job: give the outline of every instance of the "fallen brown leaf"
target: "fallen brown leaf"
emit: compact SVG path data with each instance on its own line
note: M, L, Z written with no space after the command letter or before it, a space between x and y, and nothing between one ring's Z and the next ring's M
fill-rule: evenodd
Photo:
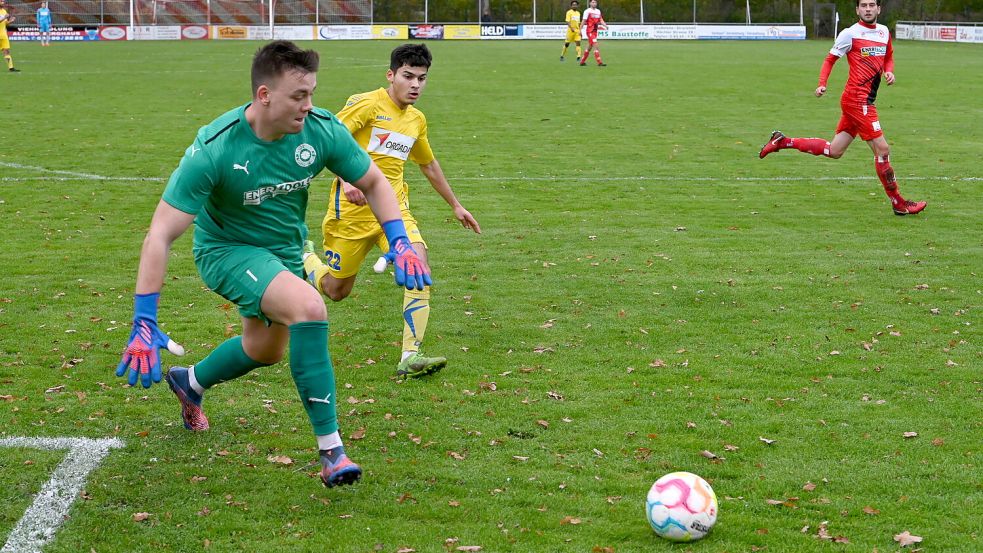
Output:
M712 460L715 459L719 459L719 457L715 454L707 450L703 450L700 454L704 457Z
M271 455L267 457L268 462L269 461L274 464L291 465L295 462L289 457L281 455L273 456L275 455Z
M149 513L143 512L137 512L139 513L134 513L132 516L133 521L137 522L141 522L148 519L150 515Z
M894 540L899 543L901 547L906 547L913 544L922 542L923 538L919 536L913 535L908 531L906 530L901 533L894 536Z
M568 524L573 525L577 525L581 524L581 519L575 517L569 516L565 516L560 522L561 525L564 525Z

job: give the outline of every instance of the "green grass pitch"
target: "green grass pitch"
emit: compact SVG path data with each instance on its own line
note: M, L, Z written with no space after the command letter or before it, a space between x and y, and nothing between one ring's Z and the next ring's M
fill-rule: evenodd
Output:
M316 450L285 362L209 391L204 405L213 429L197 436L182 429L177 402L165 385L131 390L113 374L128 333L140 245L165 182L200 125L249 99L248 65L258 42L191 42L12 45L20 74L0 74L0 436L119 438L126 446L112 451L94 472L46 551L379 551L592 552L898 551L893 536L908 530L926 551L969 552L982 549L983 321L982 129L983 49L976 45L896 42L897 84L881 88L878 104L903 195L930 203L920 216L894 217L874 172L871 152L859 141L838 161L785 151L759 161L757 151L774 128L793 136L832 137L848 67L837 64L826 99L811 95L829 42L608 42L602 44L606 68L560 61L558 42L436 42L428 87L418 105L428 116L432 145L458 196L483 225L480 237L462 229L416 168L408 168L414 209L430 247L435 284L425 352L449 357L449 367L429 380L398 383L391 378L399 350L401 295L388 277L364 269L352 298L328 306L345 448L366 472L358 486L326 490L315 477ZM189 350L182 363L194 363L241 326L234 308L205 288L194 270L189 232L173 248L160 311L161 327ZM710 481L721 503L718 524L704 541L677 546L656 538L644 518L644 496L655 478L674 469L695 472ZM316 103L335 112L349 94L382 86L392 42L317 42L322 59ZM65 452L0 447L0 540L6 539ZM328 176L316 178L308 220L316 239L326 204Z

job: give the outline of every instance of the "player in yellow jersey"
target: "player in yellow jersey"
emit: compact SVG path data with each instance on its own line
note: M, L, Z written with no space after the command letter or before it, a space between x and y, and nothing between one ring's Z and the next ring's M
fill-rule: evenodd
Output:
M6 28L9 23L13 23L17 18L7 10L7 4L5 0L0 0L0 49L8 67L8 72L17 72L21 71L14 67L12 58L10 52L10 43Z
M417 164L432 186L451 207L464 228L480 233L480 226L468 210L458 201L433 153L428 139L426 118L414 105L425 87L432 56L424 44L405 44L393 50L387 75L390 87L351 96L337 116L380 168L394 188L408 235L414 249L427 265L429 252L409 207L408 185L404 178L404 167L407 159ZM383 252L388 252L389 246L382 228L369 209L362 192L337 177L332 184L328 209L322 225L325 261L317 256L310 240L305 244L304 267L308 279L324 295L339 302L351 293L357 274L367 255L377 244ZM417 377L434 373L447 365L444 357L425 357L419 351L427 326L430 310L430 286L418 290L405 290L402 306L403 332L402 357L396 371L398 378Z
M564 61L567 50L571 42L575 43L578 60L582 54L581 43L581 32L580 28L581 20L581 13L579 10L579 2L575 0L570 1L570 8L566 13L565 20L567 27L565 42L560 57L560 61Z

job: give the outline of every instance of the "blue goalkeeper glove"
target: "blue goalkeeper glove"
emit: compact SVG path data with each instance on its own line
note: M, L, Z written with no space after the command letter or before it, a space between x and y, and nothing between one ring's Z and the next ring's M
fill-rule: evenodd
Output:
M401 219L395 219L382 225L391 249L385 257L393 263L396 284L410 290L416 289L423 290L426 286L433 285L429 267L419 258L406 235L405 226Z
M159 293L135 295L135 311L132 331L121 361L116 370L116 376L121 377L129 370L128 384L135 386L139 375L143 387L148 388L154 383L160 382L162 377L159 352L160 348L165 348L175 355L184 355L184 348L176 343L160 330L157 325L157 307L159 299Z

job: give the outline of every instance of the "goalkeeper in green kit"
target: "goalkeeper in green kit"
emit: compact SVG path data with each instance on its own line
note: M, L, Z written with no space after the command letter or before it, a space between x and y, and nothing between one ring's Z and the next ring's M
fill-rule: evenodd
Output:
M290 41L272 41L256 52L252 65L252 101L225 113L199 131L169 181L154 214L142 248L135 292L135 311L132 333L116 376L128 375L131 386L140 381L145 388L162 379L159 352L162 347L181 355L184 350L157 328L157 310L171 244L194 222L194 260L206 286L238 306L242 320L243 335L228 339L193 367L172 367L164 378L181 403L184 426L193 431L207 430L209 425L201 406L204 393L211 386L243 376L254 369L281 361L289 344L290 370L316 437L322 465L321 478L326 486L353 484L363 471L345 453L338 428L334 374L329 355L327 312L321 296L303 279L302 248L307 232L305 217L310 183L325 168L362 190L393 248L397 284L417 290L432 284L429 270L410 245L391 184L333 114L312 105L319 60L317 51L302 50Z

